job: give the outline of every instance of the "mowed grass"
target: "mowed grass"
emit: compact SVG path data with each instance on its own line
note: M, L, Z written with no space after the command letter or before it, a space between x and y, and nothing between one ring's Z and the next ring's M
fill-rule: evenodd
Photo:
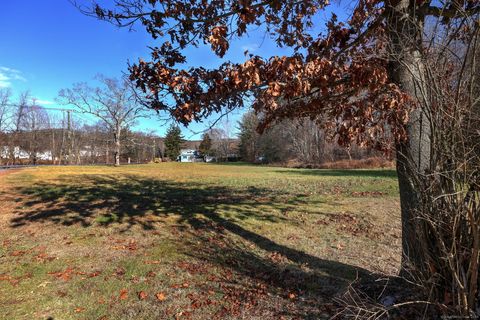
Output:
M0 318L9 319L252 319L330 318L335 312L334 297L342 293L351 281L379 273L393 274L397 271L400 259L400 220L397 182L394 170L310 170L244 165L162 163L119 167L96 166L74 167L45 167L26 169L0 176Z

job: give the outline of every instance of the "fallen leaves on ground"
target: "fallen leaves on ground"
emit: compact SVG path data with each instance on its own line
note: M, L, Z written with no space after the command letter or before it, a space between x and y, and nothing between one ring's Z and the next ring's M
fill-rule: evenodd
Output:
M140 300L145 300L148 296L149 295L145 292L143 291L139 291L141 292L138 292L138 296Z
M67 267L64 271L54 272L49 272L48 274L52 275L57 278L66 281L70 280L73 274L75 273L74 268L70 267Z
M128 297L128 290L126 289L122 289L121 291L120 289L120 294L119 296L120 300L126 300Z
M164 292L159 292L155 294L156 299L159 301L164 301L166 298L166 296Z
M189 283L185 282L180 284L175 284L170 287L176 289L181 288L187 288L191 285Z
M75 268L71 267L67 267L64 271L52 272L48 272L48 274L53 276L58 279L64 280L65 281L69 281L75 275L83 276L82 279L91 278L96 277L101 274L101 271L88 272L76 271Z
M27 251L21 250L18 250L14 251L9 255L14 256L22 256L27 253Z

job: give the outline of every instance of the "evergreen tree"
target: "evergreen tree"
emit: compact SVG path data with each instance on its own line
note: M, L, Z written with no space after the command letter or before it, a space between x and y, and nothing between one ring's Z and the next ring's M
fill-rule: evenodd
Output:
M259 121L257 117L254 112L246 112L239 123L239 128L240 132L239 136L240 140L239 150L240 156L243 161L254 162L259 155L258 144L260 136L256 129L257 129Z
M180 129L177 125L173 124L172 124L167 131L167 133L164 141L165 147L165 155L173 161L177 159L177 158L180 154L181 146L184 140Z
M206 133L202 135L202 140L199 146L199 150L202 156L209 155L211 154L212 150L212 141L208 133Z

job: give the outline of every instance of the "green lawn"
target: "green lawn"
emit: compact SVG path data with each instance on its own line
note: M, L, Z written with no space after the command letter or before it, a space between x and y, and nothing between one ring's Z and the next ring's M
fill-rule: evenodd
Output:
M335 312L333 299L356 277L368 277L372 273L396 273L400 258L400 221L397 180L393 170L317 170L241 165L162 163L115 168L103 166L31 168L0 176L0 317L7 319L210 319L255 319L328 318Z

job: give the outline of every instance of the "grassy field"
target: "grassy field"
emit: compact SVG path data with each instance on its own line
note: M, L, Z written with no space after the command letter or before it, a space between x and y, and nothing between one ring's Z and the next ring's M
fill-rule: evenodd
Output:
M394 274L400 265L400 218L396 174L391 170L310 170L241 165L162 163L115 168L102 166L33 168L0 175L0 317L7 319L253 319L329 318L335 311L333 296L340 294L353 279L376 273Z

